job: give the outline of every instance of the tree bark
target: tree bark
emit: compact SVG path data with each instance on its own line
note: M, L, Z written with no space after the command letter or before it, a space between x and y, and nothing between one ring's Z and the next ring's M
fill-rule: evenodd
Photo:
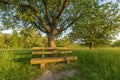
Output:
M48 38L48 47L56 48L55 37L55 35L51 33L49 33L47 34Z
M89 45L90 49L92 49L94 45L94 42L92 40L90 43L90 47Z

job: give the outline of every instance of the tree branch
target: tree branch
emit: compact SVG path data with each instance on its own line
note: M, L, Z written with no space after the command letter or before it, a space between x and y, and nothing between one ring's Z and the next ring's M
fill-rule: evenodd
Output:
M30 0L27 0L27 1L31 6L31 4Z
M61 28L59 31L61 32L65 30L76 22L79 18L83 16L82 14L75 19L67 26L65 28Z
M24 4L20 4L12 3L8 1L0 0L0 3L11 5L15 6L24 7L28 8L29 9L34 12L34 14L39 20L43 26L46 30L48 32L50 32L50 30L49 30L47 25L46 24L43 20L36 8L30 5Z
M7 4L9 4L10 6L11 3L7 1L3 0L0 0L0 3Z
M49 9L45 0L42 0L45 7L45 11L47 16L48 24L51 25L50 18Z
M40 16L38 12L36 15L41 23L43 25L47 32L50 32L50 28L49 30L48 27L44 21L43 21L41 16Z
M62 22L60 26L62 26L64 25L66 21L70 20L71 16L70 15L67 19ZM59 28L61 29L63 27Z
M46 31L41 28L34 22L32 23L40 30L45 33Z
M65 0L63 3L63 4L58 14L55 19L54 23L53 23L55 27L56 25L57 24L59 19L60 19L60 17L62 14L67 5L67 2L70 0Z

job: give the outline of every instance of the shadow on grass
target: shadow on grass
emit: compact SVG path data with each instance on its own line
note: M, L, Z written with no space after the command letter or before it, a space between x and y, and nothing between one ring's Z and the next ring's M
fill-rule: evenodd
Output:
M14 62L18 62L22 64L30 64L30 61L32 57L31 53L21 53L17 52L19 53L15 53L13 54L15 55Z
M24 64L30 64L31 57L27 56L29 57L25 57L15 58L14 61L17 62Z

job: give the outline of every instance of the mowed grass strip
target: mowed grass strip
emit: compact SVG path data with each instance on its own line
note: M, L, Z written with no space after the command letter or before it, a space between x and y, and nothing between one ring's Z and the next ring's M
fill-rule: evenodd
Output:
M90 49L83 48L78 50L73 50L73 54L71 55L75 55L78 56L78 60L77 61L73 61L74 66L73 67L71 63L72 69L72 67L78 70L78 72L74 77L66 79L69 80L120 80L120 49L118 48L103 48L90 50ZM28 50L12 50L14 51L6 50L0 50L0 80L35 80L35 78L36 76L41 74L44 70L45 69L39 69L39 64L37 68L37 65L34 66L30 64L30 60L32 56L31 54L31 50L27 49Z

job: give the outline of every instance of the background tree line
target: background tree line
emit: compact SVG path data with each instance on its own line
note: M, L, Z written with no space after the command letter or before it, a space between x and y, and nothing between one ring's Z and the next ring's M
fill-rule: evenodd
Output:
M47 45L46 38L47 37L42 37L38 30L32 27L28 28L24 27L18 32L18 31L14 29L12 32L12 34L0 33L0 48L30 48L34 46L40 46L45 45L46 46Z
M42 36L38 30L39 29L37 29L33 27L29 27L29 28L24 27L19 31L15 29L11 31L13 32L9 34L7 33L2 33L1 31L0 36L0 48L25 48L40 47L44 47L42 46L48 47L47 37L46 36ZM80 44L75 45L77 44L75 44L70 40L68 36L66 36L62 38L57 37L59 38L56 38L56 45L59 47L70 47L74 45L78 46Z
M47 39L47 37L46 36L42 36L37 29L36 29L32 27L28 28L24 27L18 32L18 31L14 29L11 34L3 33L1 31L0 36L0 47L1 49L5 48L6 49L11 48L9 49L14 48L14 49L17 48L31 48L36 46L37 47L44 47L42 46L48 47L47 42L48 44ZM56 38L56 43L57 47L66 47L77 48L84 47L88 47L89 45L82 41L73 41L73 39L71 39L71 37L69 34L61 38L60 37ZM102 46L106 47L104 46L111 47L120 47L120 40L115 40L117 41L113 42L111 40L107 40L109 41L106 41L106 44L98 43L93 47L104 47Z

